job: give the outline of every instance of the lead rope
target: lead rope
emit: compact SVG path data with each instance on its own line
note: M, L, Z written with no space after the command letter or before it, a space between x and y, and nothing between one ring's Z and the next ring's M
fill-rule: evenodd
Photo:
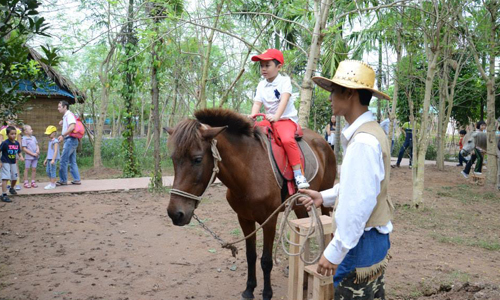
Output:
M298 203L298 198L303 195L298 193L286 200L290 200L287 204L281 220L278 239L274 251L274 259L275 263L278 263L277 256L277 245L281 244L283 252L289 256L299 256L302 261L307 265L314 264L319 261L323 251L325 248L324 231L320 217L317 211L314 207L308 212L310 216L309 228L306 233L302 233L296 229L296 226L290 224L289 216L295 205L303 205ZM308 257L310 252L306 251L309 241L309 239L316 231L318 229L316 237L316 240L318 244L319 250L311 261ZM297 243L290 240L285 232L286 227L288 227L294 232L296 236L303 237L303 244ZM299 247L299 251L296 253L292 253L287 250L287 245Z

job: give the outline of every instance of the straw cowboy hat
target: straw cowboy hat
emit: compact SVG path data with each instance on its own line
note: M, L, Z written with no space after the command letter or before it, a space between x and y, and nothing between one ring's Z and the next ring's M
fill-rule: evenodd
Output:
M322 88L328 91L332 91L334 84L347 88L354 89L365 89L371 91L375 97L390 100L390 97L386 94L377 90L374 88L375 76L374 70L367 64L363 62L354 60L345 60L340 62L333 78L329 79L317 76L312 78L315 83Z

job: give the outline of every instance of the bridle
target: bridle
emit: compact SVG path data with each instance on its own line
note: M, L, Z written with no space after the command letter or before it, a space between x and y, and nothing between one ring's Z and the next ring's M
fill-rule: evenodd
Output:
M197 201L196 207L201 201L203 196L214 181L219 171L218 162L222 162L222 159L216 145L217 145L217 140L213 139L212 138L211 145L211 150L214 161L214 166L211 178L207 186L201 195L199 196L177 189L172 188L169 193L172 194L180 196L191 199Z

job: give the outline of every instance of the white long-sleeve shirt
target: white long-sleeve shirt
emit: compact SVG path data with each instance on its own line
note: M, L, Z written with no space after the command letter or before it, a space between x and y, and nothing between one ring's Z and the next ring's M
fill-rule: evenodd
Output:
M334 206L337 196L339 200L335 215L335 219L337 227L333 239L326 248L324 252L325 257L333 264L340 264L350 249L354 248L364 232L373 228L364 228L377 202L377 197L380 193L381 183L385 177L385 171L381 147L379 142L374 136L367 133L358 133L348 146L349 141L357 129L363 124L373 120L373 115L369 110L356 119L352 124L348 124L342 131L341 140L345 155L342 161L340 182L330 189L321 192L324 202L324 206ZM393 227L390 221L384 226L375 227L379 232L385 234L392 232Z

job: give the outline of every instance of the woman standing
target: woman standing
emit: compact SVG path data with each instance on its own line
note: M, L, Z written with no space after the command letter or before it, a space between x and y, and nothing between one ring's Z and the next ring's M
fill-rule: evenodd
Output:
M333 150L334 150L335 142L336 121L335 115L332 115L329 123L326 127L326 138L332 149Z

